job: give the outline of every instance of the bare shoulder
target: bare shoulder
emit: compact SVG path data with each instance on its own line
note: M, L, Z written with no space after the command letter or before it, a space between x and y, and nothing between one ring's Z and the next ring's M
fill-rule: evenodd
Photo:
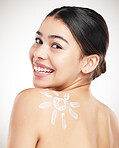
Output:
M101 119L104 118L105 120L110 121L111 124L117 124L117 127L119 127L119 121L115 114L108 106L97 100L96 99L96 103L98 114L100 116L97 116Z
M8 141L7 146L8 148L11 147L13 148L18 147L18 148L23 147L30 147L28 148L34 147L42 134L44 125L44 119L43 121L44 116L44 112L42 112L39 108L39 104L48 98L42 93L46 94L50 94L48 93L46 93L46 91L42 89L32 88L31 89L27 89L22 91L17 95L15 100L14 103L11 115L9 130L8 137ZM20 146L19 144L20 142Z
M37 116L37 112L40 114L38 107L38 106L40 103L45 101L48 100L50 101L51 95L50 96L51 92L51 91L43 89L37 88L28 88L30 89L26 89L22 91L16 96L13 107L13 111L16 110L14 111L20 114L27 114L32 115L30 114L34 115L33 114L35 115L33 116L34 118L36 114ZM28 118L28 115L27 116Z
M49 97L51 92L51 91L46 89L34 88L28 88L30 89L26 89L20 92L17 96L15 100L15 102L23 103L23 105L26 101L27 103L27 105L31 105L38 102L43 99L45 99L48 95L49 93Z
M97 100L96 99L96 104L99 115L103 116L103 117L107 118L111 121L116 121L114 122L118 123L118 119L115 114L111 109L111 108L108 107L108 106L101 102Z
M112 140L112 144L114 148L118 148L119 144L119 121L114 112L110 109L108 109L109 118L110 132Z
M39 104L41 104L43 102L50 101L48 102L52 101L50 100L51 98L50 91L48 90L37 88L29 88L31 89L27 89L22 91L17 95L15 100L14 103L12 111L12 118L13 120L17 120L17 119L22 121L22 123L25 122L29 121L29 124L31 121L31 123L36 125L36 123L38 119L39 116L41 120L43 118L42 115L43 117L43 112L40 112L39 108ZM37 126L39 127L41 126L39 125L43 123L39 121L41 123Z
M31 89L27 89L22 91L16 96L13 107L12 114L13 120L16 119L14 120L18 119L24 121L26 120L27 121L29 120L31 122L36 121L37 117L37 114L40 114L38 107L38 104L43 101L46 97L44 97L41 93L41 92L45 92L45 90L37 88L29 88Z
M43 102L46 102L46 104L44 103L44 105L48 106L48 103L51 104L53 96L53 91L47 89L33 88L29 88L31 89L26 89L22 91L17 95L15 100L14 102L13 109L13 113L17 114L17 116L15 117L19 118L17 117L22 117L23 119L23 115L26 116L24 119L32 119L29 121L35 121L39 118L37 117L40 116L40 118L44 118L41 116L45 116L43 114L43 109L42 112L39 108L39 105L42 104L43 104ZM47 111L49 110L44 110L44 112Z
M99 132L101 135L104 140L106 135L110 144L110 147L118 148L119 144L119 121L114 112L107 106L99 101L96 100L97 110L97 115L98 113L97 117L98 121L98 126L100 130ZM104 136L104 137L102 136L103 134Z

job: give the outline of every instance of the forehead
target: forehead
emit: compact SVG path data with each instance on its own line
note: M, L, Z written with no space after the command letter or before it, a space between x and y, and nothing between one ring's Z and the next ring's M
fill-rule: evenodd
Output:
M75 40L70 30L67 26L62 20L58 19L56 19L52 16L48 17L42 22L42 23L39 29L40 32L45 36L53 35L57 35L62 36L68 40L69 40L69 42L73 40L73 41Z

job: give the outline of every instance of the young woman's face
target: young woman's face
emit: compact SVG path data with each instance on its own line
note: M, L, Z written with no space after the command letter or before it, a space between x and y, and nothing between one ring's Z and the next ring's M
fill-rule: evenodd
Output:
M76 81L81 79L81 69L82 65L81 58L81 51L79 46L75 40L68 27L60 20L56 19L53 17L47 17L42 23L39 29L36 34L36 39L35 37L36 42L33 45L30 50L30 57L34 73L33 78L33 82L35 87L44 88L50 88L58 90L60 90L69 86L76 82Z

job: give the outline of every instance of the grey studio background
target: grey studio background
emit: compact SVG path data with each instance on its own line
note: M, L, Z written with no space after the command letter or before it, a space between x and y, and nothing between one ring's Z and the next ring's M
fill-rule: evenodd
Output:
M17 94L24 89L28 88L33 87L32 82L32 70L28 54L29 50L31 46L34 42L35 36L35 32L36 32L45 16L53 9L65 5L71 5L87 7L91 8L95 10L101 14L105 19L107 23L109 29L110 37L110 43L108 51L106 58L107 64L107 72L96 80L92 82L91 89L93 94L98 100L102 102L108 106L114 111L119 119L119 65L118 67L119 61L119 1L117 0L72 0L60 0L58 1L54 0L50 1L46 0L43 1L39 0L30 0L32 1L24 0L0 0L0 148L5 148L6 138L7 140L8 129L11 111L12 109L13 103Z

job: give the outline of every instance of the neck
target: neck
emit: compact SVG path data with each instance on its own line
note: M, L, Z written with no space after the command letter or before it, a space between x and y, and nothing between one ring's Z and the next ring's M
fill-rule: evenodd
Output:
M78 90L88 90L90 87L90 83L88 83L90 82L78 85L72 85L68 87L63 89L62 91L67 91L71 90L69 91Z
M90 91L90 87L91 81L80 79L71 84L67 86L60 88L56 88L54 89L53 87L53 90L60 91L88 91L86 92Z

